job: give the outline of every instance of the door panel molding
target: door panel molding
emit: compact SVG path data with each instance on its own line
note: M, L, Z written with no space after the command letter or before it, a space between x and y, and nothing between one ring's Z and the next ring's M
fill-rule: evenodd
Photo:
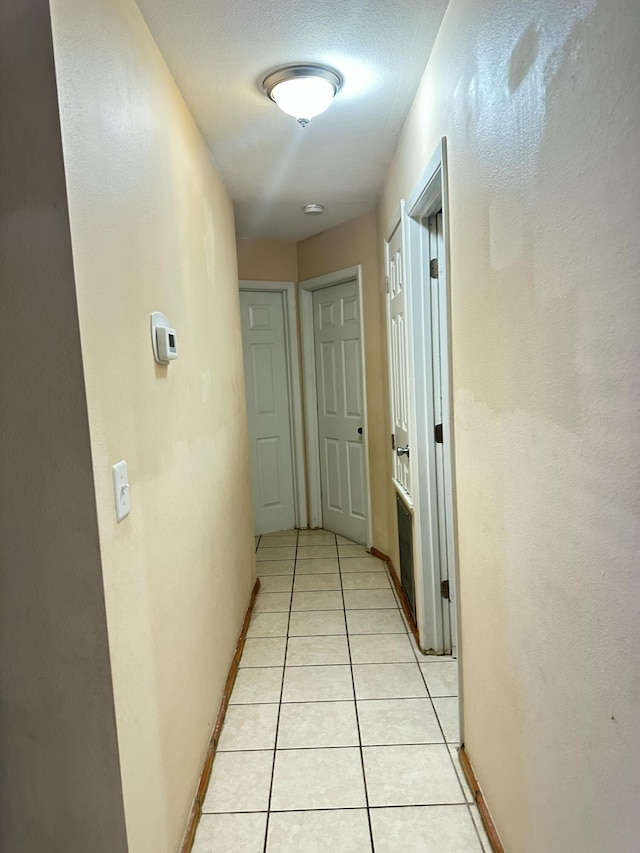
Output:
M293 450L294 488L294 499L296 526L305 529L308 525L307 494L307 481L305 467L303 416L298 335L298 312L296 298L296 286L295 282L252 280L239 280L239 291L253 291L278 292L282 294L285 313L286 342L288 367L289 396L291 409L291 430Z
M360 354L363 408L363 443L365 471L365 490L364 501L367 519L366 536L366 547L372 546L372 532L368 432L366 378L364 346L362 271L359 265L299 282L302 367L304 390L304 410L307 445L307 465L309 508L309 527L322 527L322 501L318 421L318 404L314 331L313 291L355 280L358 288L359 306L358 316L347 319L360 325Z

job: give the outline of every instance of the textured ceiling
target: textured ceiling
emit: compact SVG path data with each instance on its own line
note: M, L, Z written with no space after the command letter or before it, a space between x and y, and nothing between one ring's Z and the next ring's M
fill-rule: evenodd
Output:
M448 0L297 0L250 2L237 0L138 0L139 6L191 110L234 201L238 237L298 240L364 212L376 202L403 124L421 78ZM337 68L345 82L329 110L302 129L263 95L260 84L269 69L297 62L318 62ZM326 207L323 216L307 217L301 212L304 204L317 201Z

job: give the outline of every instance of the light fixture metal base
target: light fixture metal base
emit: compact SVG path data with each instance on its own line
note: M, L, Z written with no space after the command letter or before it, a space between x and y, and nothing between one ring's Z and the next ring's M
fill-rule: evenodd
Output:
M298 78L313 77L325 79L334 87L334 94L338 92L343 82L343 78L336 70L324 65L308 63L306 64L295 64L282 67L268 74L262 81L262 87L267 95L271 100L275 100L272 95L273 91L278 84L286 81Z

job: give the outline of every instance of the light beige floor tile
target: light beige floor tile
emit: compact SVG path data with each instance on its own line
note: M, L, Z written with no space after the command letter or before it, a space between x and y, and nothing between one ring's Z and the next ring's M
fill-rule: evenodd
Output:
M365 546L356 544L344 544L338 546L338 553L340 558L349 557L364 557L370 554Z
M418 665L414 663L392 663L388 664L366 664L353 666L353 674L357 699L391 699L424 697L428 696Z
M290 812L277 812L270 816L266 853L292 853L292 851L303 851L307 853L371 853L371 844L366 809L350 809L348 810L333 810Z
M450 743L458 743L460 739L459 730L459 701L457 697L450 697L446 698L436 698L432 700L440 723L444 732L445 740Z
M408 744L443 743L443 737L430 701L430 699L402 699L359 701L357 705L361 736L363 745L385 745Z
M343 555L340 559L340 566L342 574L357 572L373 572L377 571L386 573L386 567L384 563L377 558L371 555L358 557L351 557L347 558Z
M266 593L285 592L291 592L294 580L292 573L287 575L260 576L260 592Z
M304 611L302 612L291 613L289 625L289 636L308 636L337 635L346 633L344 611Z
M342 575L342 585L344 590L353 590L386 589L390 589L390 582L385 572L374 571L376 572L356 572L346 573Z
M335 535L321 528L313 528L311 529L307 529L299 530L298 533L300 539L307 539L311 537L321 536L328 535Z
M275 638L250 638L246 640L239 666L242 667L279 667L284 664L286 645L287 641L285 636Z
M475 801L471 790L467 781L461 764L457 745L448 744L448 748L454 764L454 766L464 793L466 801L469 803L474 803Z
M274 752L270 751L257 751L218 753L214 760L212 774L202 809L203 813L261 811L265 811L268 807Z
M327 666L286 667L282 697L282 702L303 702L348 700L354 698L351 674L351 668L347 665Z
M350 663L349 649L346 635L339 635L335 636L318 636L290 637L288 641L286 661L287 666L333 665Z
M276 730L278 719L279 704L258 704L254 705L230 705L227 710L218 746L220 752L243 750L258 750L271 749L275 747Z
M362 747L370 806L449 804L465 802L446 746L438 744L427 745Z
M298 543L301 548L312 546L333 546L335 549L336 542L335 535L330 533L320 531L316 532L314 531L305 535L301 535Z
M306 559L297 561L296 570L296 577L302 575L321 574L330 573L334 574L339 572L339 565L337 557L331 558Z
M330 749L279 750L276 753L271 803L271 808L276 811L284 811L300 809L310 809L364 807L366 802L359 748L336 748Z
M342 591L310 591L294 592L291 604L291 612L308 611L335 610L342 610L344 606L343 604Z
M297 536L294 532L294 534L267 535L262 537L260 543L259 549L279 547L291 547L297 544Z
M230 704L276 703L280 701L283 667L271 667L269 668L240 668L238 672L230 699Z
M349 639L352 663L356 664L379 663L409 663L415 662L415 655L410 642L406 634L369 634L367 635L351 635Z
M356 543L349 539L340 535L336 535L336 538L337 544L342 545L354 545L358 543Z
M291 560L268 560L257 562L256 567L258 577L277 575L293 575L295 562L292 558Z
M467 806L453 805L419 807L372 809L371 814L372 829L376 853L460 853L482 853Z
M340 576L338 572L334 573L296 574L294 585L295 592L306 591L335 590L341 590L341 585Z
M276 593L270 593L261 591L258 595L255 602L253 610L254 613L279 612L288 612L290 608L291 598L291 594L282 592Z
M422 664L421 668L426 681L429 692L432 697L450 697L458 695L458 666L457 662L443 662L437 665Z
M348 634L406 633L405 625L398 610L390 610L380 609L378 610L352 610L347 613Z
M296 553L296 546L287 546L285 547L279 547L265 548L259 547L256 553L256 561L289 560L295 559Z
M470 810L475 827L480 838L484 853L492 853L493 849L482 820L478 807L474 805L471 805Z
M259 637L269 637L286 636L289 617L289 613L284 612L280 613L253 613L247 634L248 638Z
M344 605L347 610L360 609L368 610L375 609L397 609L397 604L391 589L361 589L357 590L344 590Z
M358 746L359 742L355 707L355 703L346 701L336 702L311 702L283 704L281 708L278 730L277 749L321 747Z
M192 853L221 853L221 851L242 851L242 853L263 853L267 816L266 812L260 813L203 814L199 822Z
M306 543L302 543L298 546L297 561L303 560L321 558L329 558L336 557L337 555L336 547L329 545L311 545L307 546Z

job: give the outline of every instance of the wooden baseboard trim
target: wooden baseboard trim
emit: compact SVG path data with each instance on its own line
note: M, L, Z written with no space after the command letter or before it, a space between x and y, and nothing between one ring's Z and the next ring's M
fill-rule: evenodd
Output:
M478 783L478 781L463 743L458 749L461 765L477 806L488 837L493 849L494 853L505 853L505 849L501 841L497 831L490 812Z
M382 552L377 549L372 547L370 551L372 555L385 562L389 570L393 582L401 602L403 610L417 644L420 649L418 629L407 598L396 571L390 558Z
M180 853L190 853L201 814L202 806L209 782L214 758L230 698L237 674L256 597L260 587L260 581L258 577L254 586L237 645L232 661L220 704L219 709L194 800L180 850Z

